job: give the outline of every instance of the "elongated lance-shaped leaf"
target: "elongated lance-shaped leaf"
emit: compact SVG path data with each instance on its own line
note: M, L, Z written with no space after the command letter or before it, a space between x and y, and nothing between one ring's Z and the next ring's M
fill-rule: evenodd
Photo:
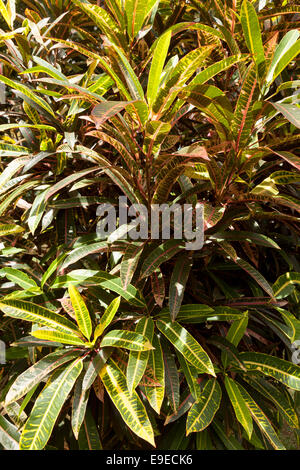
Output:
M279 358L262 353L250 352L244 352L239 355L241 360L246 367L250 371L258 371L266 375L268 375L281 382L285 385L295 390L300 390L300 366Z
M261 409L246 390L238 383L236 383L247 406L254 420L273 447L277 450L285 450L284 446L279 439L274 429L266 415L265 415Z
M97 241L99 242L88 244L84 244L83 246L79 246L73 249L67 256L65 254L65 260L63 264L61 265L60 270L61 271L65 270L67 267L87 256L91 255L95 253L99 253L102 251L106 251L108 247L106 241Z
M70 272L67 276L58 277L53 283L51 287L56 288L64 287L71 283L75 285L80 284L86 286L98 286L104 289L108 289L116 293L129 302L139 307L145 308L146 304L144 299L140 292L131 284L128 285L126 291L123 287L120 278L104 271L79 270L75 270Z
M224 429L224 427L223 423L220 423L220 421L216 419L213 420L212 426L223 443L226 449L231 450L244 450L244 449L240 442L232 435L228 436L228 435Z
M0 302L0 308L4 313L7 316L43 325L57 330L62 332L80 334L80 333L75 324L66 318L48 309L27 301L19 300L2 300Z
M122 47L122 44L124 47L124 41L122 41L122 33L117 23L109 13L104 9L97 5L87 2L80 0L72 0L73 4L74 3L83 10L109 39L118 44Z
M131 281L137 267L139 259L141 255L143 250L144 244L137 242L131 242L127 248L122 259L120 270L120 276L122 284L124 289L126 289L128 285Z
M174 355L171 350L168 343L163 336L160 340L162 345L164 366L165 378L165 392L172 410L176 413L178 409L180 401L180 389L179 376L175 359Z
M111 44L112 48L114 49L117 54L118 58L118 64L126 81L131 96L133 100L144 100L144 94L143 89L135 73L126 57L123 53L121 49L114 44Z
M90 390L84 390L82 384L83 386L83 372L80 377L76 382L74 389L74 396L73 400L72 409L71 423L73 432L76 439L78 439L79 432L85 417L86 410L89 397Z
M5 236L12 234L20 233L24 231L24 228L18 225L14 224L1 224L0 227L0 237Z
M226 339L236 347L237 347L242 338L245 333L248 323L248 315L245 315L245 316L241 318L234 321L233 322L230 327L227 333L226 338ZM228 356L223 350L221 356L224 367L226 367L228 360Z
M42 329L40 330L37 329L32 332L33 336L39 339L43 339L47 341L53 342L58 342L62 344L75 345L79 346L86 347L90 346L90 344L86 342L85 342L77 336L73 334L70 333L60 332L53 330Z
M54 426L62 407L73 387L82 370L82 359L78 359L73 362L65 369L57 373L52 377L50 382L43 390L37 399L29 417L22 432L20 443L21 450L40 450L44 448L50 437Z
M124 4L124 8L126 12L127 22L127 31L129 36L132 41L141 29L147 17L151 12L158 0L150 0L146 1L140 0L125 0Z
M169 304L171 319L173 321L175 320L178 313L183 299L185 288L189 275L192 265L192 259L188 254L184 254L178 257L173 270L170 282L169 293Z
M156 43L153 56L149 73L147 91L147 97L150 108L156 97L159 87L161 74L164 66L165 60L167 56L171 38L171 32L170 30L160 36L160 37Z
M148 442L152 445L155 446L153 429L144 406L136 392L134 390L132 394L130 394L127 388L126 377L116 363L110 359L101 370L99 374L107 392L120 414L122 418L131 430L140 437Z
M187 360L199 370L203 373L204 372L215 376L214 368L212 362L207 354L200 345L187 330L178 323L176 321L172 322L166 322L162 320L157 320L156 324L158 328L171 343L185 358Z
M288 272L288 273L281 275L276 281L273 285L274 297L277 299L285 298L286 297L292 293L294 289L294 285L300 284L300 273L296 272Z
M113 348L105 348L97 352L97 353L90 362L88 366L85 374L83 378L82 389L85 390L89 389L92 385L98 375L100 371L107 361L108 359L111 355L113 351Z
M20 434L16 426L7 420L4 416L0 415L0 443L6 451L7 450L19 450L19 446Z
M83 299L76 287L73 285L69 285L68 289L70 297L75 314L76 320L80 330L87 339L90 339L92 331L92 325L90 315Z
M5 404L7 405L18 400L29 392L35 385L39 383L54 370L67 362L69 362L80 355L80 351L68 350L70 351L60 350L49 354L33 365L18 376L11 386L5 398Z
M188 86L192 86L198 84L203 84L205 83L219 73L248 58L248 54L243 54L239 55L234 55L230 57L221 60L207 67L196 75L196 77L190 82Z
M46 101L35 94L35 92L26 86L1 75L0 76L0 82L2 82L14 89L20 92L25 96L34 102L43 109L48 112L51 116L55 118L55 115L52 109Z
M254 6L248 0L244 0L241 9L241 22L247 46L254 59L259 77L262 78L265 70L265 58L263 45L259 22Z
M200 397L201 395L201 389L198 383L198 371L191 363L186 360L182 354L177 351L176 353L183 373L185 377L187 383L192 396L196 402Z
M275 79L286 67L300 52L300 41L297 41L299 37L299 31L295 29L287 32L276 47L274 54L266 75L265 80L266 86L269 86Z
M253 104L258 96L258 84L254 66L252 63L248 68L246 73L235 109L233 121L233 133L236 138L236 149L242 148L248 141L251 136L251 128L253 124L253 111L252 113Z
M270 401L275 404L275 405L282 416L292 428L299 429L299 419L291 397L288 391L280 389L271 384L270 382L261 377L251 376L252 377L245 376L243 379Z
M177 421L180 418L185 414L187 413L187 412L195 402L195 400L191 394L186 390L183 395L182 400L176 412L174 412L166 417L166 419L164 423L165 426L170 423Z
M130 394L132 394L133 390L138 386L147 366L150 350L146 351L130 351L129 358L127 368L127 383ZM135 330L135 332L142 335L152 344L153 335L154 331L154 323L151 317L144 317L139 320Z
M140 274L141 279L148 276L154 272L161 264L171 258L176 254L183 249L183 244L177 240L168 240L152 251L146 259L143 264L141 270L141 276Z
M157 334L154 334L152 342L154 349L150 351L149 356L148 365L153 373L154 378L159 385L149 386L151 385L145 385L144 388L146 396L152 408L159 414L164 397L165 393L165 373L164 362L161 343L159 338Z
M121 297L116 297L109 305L106 309L100 320L100 322L97 326L94 333L94 341L100 336L101 336L103 332L109 325L112 321L116 314L119 308L120 304Z
M87 407L84 420L79 433L78 439L79 449L82 450L102 450L101 442L99 436L98 430L90 409Z
M222 395L221 389L216 379L209 379L201 393L201 397L192 407L189 412L187 417L186 430L187 435L193 432L197 432L202 431L210 424L219 408Z
M104 336L100 345L102 347L112 346L115 347L119 347L131 350L132 351L144 351L148 350L153 349L152 345L147 338L142 335L138 333L125 330L112 330Z
M25 290L29 290L34 292L34 291L38 293L41 292L38 286L34 280L25 273L20 270L13 268L8 268L10 267L6 268L2 268L0 271L0 276L5 275L8 279L21 287Z
M225 378L225 386L232 405L237 419L246 431L250 440L252 434L253 428L253 424L251 414L245 402L238 386L234 380L227 376Z
M278 103L272 103L272 104L276 109L278 111L283 114L286 119L293 124L298 128L300 128L300 109L298 105L296 104L292 104L282 103L276 102Z
M35 198L31 208L30 211L27 222L32 235L34 235L35 232L39 224L45 210L46 206L45 196L48 190L49 189L46 189L38 194Z

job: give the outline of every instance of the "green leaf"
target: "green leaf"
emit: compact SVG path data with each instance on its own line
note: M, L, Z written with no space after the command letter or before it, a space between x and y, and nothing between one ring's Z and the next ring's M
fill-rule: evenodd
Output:
M199 323L209 321L232 321L240 319L245 317L245 313L240 311L241 310L231 308L226 306L220 306L213 309L207 305L197 304L188 304L186 305L182 305L177 316L177 321L181 323ZM165 308L156 315L161 319L168 321L169 319L169 309Z
M0 227L0 237L7 236L13 234L20 233L24 231L24 228L18 225L14 224L1 224Z
M161 36L156 42L152 60L150 69L149 73L147 91L147 98L150 108L154 102L158 92L159 88L161 75L168 52L169 47L171 38L171 31L169 30Z
M129 358L127 368L127 375L126 373L128 389L131 395L136 388L140 382L147 366L148 361L150 352L149 350L145 351L130 351ZM154 330L154 323L151 317L142 317L138 322L135 331L136 333L140 334L148 340L150 344L152 343Z
M146 337L138 333L125 330L112 330L104 336L100 345L101 347L105 347L109 346L125 348L134 351L146 351L154 348L153 347Z
M126 381L126 377L116 363L111 360L101 369L99 375L110 397L120 414L122 418L131 430L140 437L148 442L155 447L153 430L146 411L142 402L135 391L131 394L128 392Z
M19 445L20 435L16 426L9 422L4 416L0 415L0 443L6 451L7 450L19 450ZM1 10L1 4L0 6L0 12Z
M29 290L36 293L40 293L41 292L36 282L25 273L17 269L13 268L2 268L0 271L0 277L5 276L11 281L18 285L25 290Z
M79 433L78 439L79 449L82 450L102 450L102 446L100 440L98 430L90 409L87 408L84 420Z
M148 276L154 272L162 263L172 258L176 254L183 249L183 243L176 240L168 240L160 245L159 247L155 248L145 260L141 268L141 272L140 277L142 279Z
M203 84L205 83L216 75L226 70L236 64L248 58L248 54L242 54L240 55L234 55L230 57L221 60L207 67L196 75L196 77L190 82L188 86L199 84Z
M285 393L264 379L260 377L248 377L243 379L258 391L269 400L274 403L278 410L289 425L293 428L298 429L299 427L299 420L297 415L297 411L295 410L290 396L288 392Z
M188 255L185 254L178 257L172 272L170 283L169 292L169 305L171 320L173 321L175 320L180 309L181 304L184 296L185 287L192 267L192 258Z
M25 96L34 102L39 106L49 113L55 119L55 115L53 111L49 105L46 101L35 94L31 89L24 85L9 79L9 78L0 75L0 81L20 92Z
M145 244L131 242L126 249L126 250L122 259L120 270L120 276L122 283L124 289L126 289L131 281L138 264L139 259L142 253Z
M75 324L70 321L66 318L48 309L27 301L19 300L2 300L0 302L0 308L4 313L7 316L28 321L49 327L65 333L78 334L79 332Z
M47 193L48 189L46 189L38 194L35 198L33 202L32 206L30 210L29 215L27 220L28 226L33 236L41 220L46 207L46 204L45 197Z
M165 391L165 372L163 356L162 348L161 343L159 337L155 334L153 337L152 344L154 349L150 350L148 364L149 368L153 373L154 380L160 385L145 385L144 388L146 396L152 408L159 414L164 399Z
M262 353L250 352L242 352L239 356L248 370L251 371L258 371L264 374L272 377L277 380L281 382L292 389L296 390L300 390L300 366L279 358Z
M100 371L109 358L113 351L113 349L111 348L105 348L96 353L96 354L90 362L90 363L83 378L82 389L84 390L88 390L92 385Z
M149 0L146 2L142 0L125 0L124 5L124 9L126 13L127 21L127 32L132 42L133 40L141 29L146 19L150 14L152 10L157 2L157 0Z
M20 449L25 450L40 450L44 448L50 437L54 426L62 407L73 387L82 370L82 359L78 359L73 362L65 369L55 374L36 400L35 404L27 421L22 432L20 443Z
M18 376L11 386L5 398L5 405L15 402L28 393L33 387L39 383L54 370L64 364L76 358L80 353L73 350L65 351L60 350L49 354L31 366Z
M99 5L91 4L89 2L80 0L72 0L72 2L82 9L105 34L109 39L118 44L121 45L123 44L122 37L122 32L116 22L106 9L100 7Z
M179 375L176 364L174 355L171 351L168 342L163 338L159 341L161 342L163 354L163 360L165 379L165 392L169 402L170 406L174 413L177 413L180 401L180 386Z
M97 326L94 333L94 341L98 338L109 325L115 316L119 308L121 299L120 297L116 297L109 305L106 309L104 313L101 317L100 322Z
M289 64L300 52L300 41L296 41L299 37L299 32L295 29L287 32L281 40L277 46L271 63L267 72L265 80L267 86L269 86L276 78Z
M271 444L276 450L285 450L285 448L278 438L278 437L271 424L269 420L257 404L252 398L249 394L240 384L236 383L247 406L254 420Z
M276 102L278 103L271 103L277 110L278 111L283 114L286 119L298 128L300 128L300 107L296 104L292 104L282 103Z
M198 375L199 371L190 363L186 361L183 355L177 351L177 356L181 367L189 388L191 394L195 401L197 401L201 394L201 389L198 383Z
M118 64L125 79L131 96L133 100L144 100L144 94L143 89L134 71L126 57L123 53L121 49L114 44L112 44L112 47L116 52L118 56Z
M215 376L214 368L212 362L207 354L199 344L188 331L175 321L173 322L166 322L158 319L156 323L158 328L181 354L193 365L199 370L203 373L204 372Z
M77 336L69 333L69 334L62 332L44 329L45 330L34 330L32 333L33 336L39 339L43 339L47 341L56 342L63 343L61 344L76 345L86 347L90 346L90 344L86 343Z
M104 289L107 289L115 292L129 302L139 307L145 308L145 301L140 293L133 285L129 284L126 289L123 289L120 278L104 271L79 270L75 270L70 272L67 276L62 276L57 278L52 285L51 288L55 288L64 287L71 283L75 285L80 284L83 286L98 286Z
M253 424L251 414L245 402L238 386L234 380L227 376L225 378L225 386L232 405L237 419L246 431L250 440L253 430Z
M71 301L75 314L76 320L80 330L89 341L91 336L92 330L92 325L90 315L83 299L76 287L73 285L69 285L68 289Z
M258 76L262 78L264 73L265 67L265 58L263 45L259 22L254 6L248 0L244 0L242 4L241 11L241 22L247 46L252 55L256 65Z
M205 385L201 393L201 396L196 403L194 403L189 412L187 417L186 430L187 436L192 432L198 432L202 431L210 424L219 408L222 395L221 389L216 379L209 379Z
M76 382L74 390L74 396L73 400L72 409L71 423L73 432L76 439L78 439L79 432L85 417L86 410L89 397L89 389L84 391L83 386L83 380L81 376Z

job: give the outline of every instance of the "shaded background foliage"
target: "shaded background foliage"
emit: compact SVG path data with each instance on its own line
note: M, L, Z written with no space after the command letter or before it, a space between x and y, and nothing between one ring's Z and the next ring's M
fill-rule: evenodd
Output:
M299 437L298 417L300 377L299 367L292 362L293 345L299 338L299 124L299 5L295 2L189 1L140 2L109 0L104 2L22 1L1 3L0 53L2 80L6 87L6 102L0 105L1 156L0 195L1 276L0 325L1 338L8 346L5 365L1 367L0 445L4 448L18 448L21 434L21 448L74 449L150 449L155 440L158 449L280 449L297 445ZM142 242L99 240L96 234L96 206L102 202L114 202L124 193L131 203L203 203L206 241L201 251L185 252L180 241L149 240ZM76 360L47 371L45 363L67 353ZM56 409L46 410L52 392L64 381ZM33 425L40 408L47 417L45 427ZM41 378L34 384L32 378L38 369ZM40 315L30 319L29 312Z

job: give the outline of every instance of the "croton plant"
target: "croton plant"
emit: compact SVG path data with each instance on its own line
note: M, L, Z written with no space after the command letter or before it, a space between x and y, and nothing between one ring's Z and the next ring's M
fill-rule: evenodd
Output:
M0 449L46 450L175 449L283 450L299 447L300 363L300 265L299 252L300 112L299 99L300 6L296 1L260 0L101 0L0 0L0 347ZM118 219L115 231L99 237L97 208L102 204L115 204L122 195L131 204L151 208L154 203L169 208L176 204L202 205L204 238L202 249L186 250L182 239L173 237L177 225L170 219L170 238L130 239L128 226Z

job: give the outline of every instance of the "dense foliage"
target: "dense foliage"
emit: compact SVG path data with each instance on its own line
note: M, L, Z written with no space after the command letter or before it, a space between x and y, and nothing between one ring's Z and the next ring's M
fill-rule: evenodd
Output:
M300 281L299 250L300 115L298 71L300 7L295 1L143 0L69 1L57 0L0 0L0 82L7 95L0 103L0 282L0 338L6 346L6 362L0 365L0 449L117 449L242 449L282 449L298 446L300 370L297 343L300 339L299 285ZM106 238L97 236L97 208L100 203L114 203L124 195L134 204L203 204L205 236L202 250L187 251L180 239L130 240L127 224Z

